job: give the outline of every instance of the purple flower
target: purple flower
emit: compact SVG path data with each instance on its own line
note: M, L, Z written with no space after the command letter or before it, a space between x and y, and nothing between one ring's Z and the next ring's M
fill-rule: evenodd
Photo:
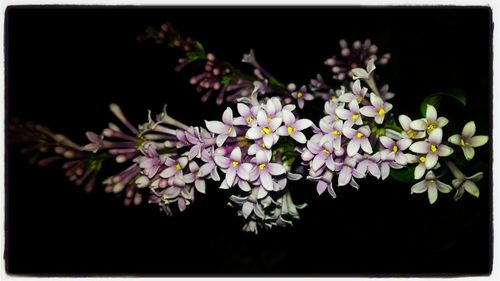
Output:
M338 181L338 186L344 186L350 183L350 185L356 188L359 188L359 185L355 182L353 177L358 178L362 178L365 176L357 170L356 171L355 167L357 163L355 159L354 158L346 157L343 163L342 162L342 167L339 174Z
M332 181L333 177L333 173L331 171L327 170L326 170L322 176L318 178L316 189L319 195L321 195L326 190L328 190L328 193L334 198L336 198L336 194L333 188Z
M358 162L357 167L358 172L365 176L369 173L373 176L379 179L381 175L381 171L378 162L379 164L380 158L380 153L378 152L372 155L366 154L362 156L358 154L357 153L357 157L355 156L356 161Z
M430 169L434 167L438 161L438 157L444 157L448 156L453 153L453 149L446 145L441 144L442 138L442 129L438 128L439 129L435 129L429 134L428 141L420 141L415 143L410 146L410 150L416 153L421 154L425 154L425 165L426 169Z
M306 143L307 140L305 136L301 131L313 125L312 121L308 119L304 119L296 120L294 114L288 110L284 109L282 111L284 125L277 129L276 133L281 136L290 136L295 140L300 143Z
M365 106L359 110L365 116L370 117L374 117L375 122L379 124L382 124L384 120L386 113L390 111L393 107L392 104L385 102L378 96L373 93L370 96L370 101L372 105Z
M225 181L229 187L233 187L238 180L238 178L247 181L249 180L249 173L252 168L252 164L248 163L242 163L242 156L240 147L235 147L232 151L229 158L222 156L215 156L215 161L218 166L225 171L226 175Z
M397 141L394 140L385 136L381 136L379 139L382 145L385 149L381 153L385 155L392 154L394 154L394 158L397 163L403 166L407 164L407 160L406 155L402 152L405 150L412 144L412 140L403 138ZM386 158L388 157L383 157Z
M308 93L307 90L306 86L302 86L298 91L294 91L291 95L296 99L297 99L297 103L300 109L301 109L304 107L305 101L309 101L314 99L314 97L313 95Z
M204 194L206 193L206 189L205 178L208 174L203 174L200 169L197 163L193 161L189 163L189 167L190 173L184 176L184 181L187 183L192 183L194 182L195 187L197 191ZM207 172L206 170L205 173Z
M254 181L258 179L264 188L268 191L273 191L273 184L272 175L277 176L282 175L286 173L286 169L282 165L275 163L270 163L264 152L260 151L256 153L255 161L255 165L250 173L250 178Z
M159 155L157 151L156 147L154 143L147 143L145 146L145 151L144 154L146 155L139 158L139 166L143 169L143 173L149 178L153 178L157 173L161 166L165 163L167 159L167 155Z
M96 153L103 145L103 137L102 135L100 136L92 132L89 131L85 133L87 137L91 142L83 147L82 150L86 151L90 151L94 153Z
M342 120L338 120L330 123L326 116L321 119L319 123L320 129L324 134L325 135L321 138L320 143L328 142L332 143L334 147L336 150L340 149L341 145L341 139L343 132L343 122Z
M348 104L349 110L339 107L336 109L336 113L340 119L345 120L346 125L351 126L354 124L358 125L362 125L362 120L361 116L358 102L354 99Z
M237 106L238 113L240 114L240 117L235 118L233 124L235 125L239 125L251 127L255 125L256 125L256 117L258 109L257 105L251 108L247 106L248 105L242 103L238 103Z
M170 179L175 180L178 182L184 182L183 175L183 170L186 166L188 162L188 158L186 157L180 157L176 160L174 160L169 157L168 156L164 164L168 167L160 173L160 177L166 179ZM176 183L176 185L180 185L180 183Z
M268 118L265 111L261 109L257 114L257 126L251 128L247 131L246 136L249 139L255 140L262 139L267 149L269 149L278 141L279 137L276 133L276 131L282 123L282 119L278 117L274 118Z
M368 90L366 87L361 88L360 82L361 81L357 80L352 84L352 92L350 93L345 93L341 95L338 99L338 101L346 103L350 103L353 99L357 101L358 104L362 102Z
M205 121L207 127L209 131L218 134L216 141L217 146L222 146L228 137L236 137L236 133L235 129L233 125L233 114L232 109L228 107L224 112L222 118L223 122L217 121Z
M364 126L357 129L350 128L345 126L343 132L346 137L350 139L347 148L347 153L351 158L358 152L360 148L367 153L372 154L372 148L368 138L371 132L369 126Z
M332 143L326 142L320 145L310 140L307 143L307 148L314 156L311 163L311 167L313 171L318 171L326 165L331 171L335 170L335 165L333 157L335 156L335 151Z

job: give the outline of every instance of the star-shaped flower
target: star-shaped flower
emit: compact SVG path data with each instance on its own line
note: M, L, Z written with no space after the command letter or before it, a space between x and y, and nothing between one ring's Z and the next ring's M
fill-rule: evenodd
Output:
M437 180L435 174L430 170L426 175L424 180L421 181L412 186L411 193L422 193L427 191L430 204L433 204L437 199L438 195L438 191L444 193L449 193L452 189L452 187Z

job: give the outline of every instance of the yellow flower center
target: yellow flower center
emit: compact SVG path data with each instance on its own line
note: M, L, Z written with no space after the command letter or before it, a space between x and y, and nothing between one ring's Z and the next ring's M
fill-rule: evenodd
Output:
M253 121L253 117L250 116L246 118L246 122L249 123L251 123Z
M430 146L430 150L432 153L436 153L438 150L437 146L433 144Z
M267 119L268 122L271 122L272 121L272 117L268 116Z
M424 156L423 156L419 157L420 164L421 163L425 163L426 159L426 157Z
M392 147L392 150L395 154L398 150L398 147L399 146L395 145Z
M264 142L260 145L262 146L260 147L267 148Z
M235 167L239 165L239 162L235 161L233 161L232 164L233 167Z
M429 133L433 131L435 128L436 130L436 124L432 123L428 124L427 128L426 128Z
M337 130L333 130L331 133L332 135L339 136L340 134L341 133Z
M357 121L355 120L359 119L359 114L353 114L351 118L352 118L353 121Z
M428 180L427 181L427 182L432 184L436 182L436 180L432 179Z
M232 132L233 128L234 127L229 127L227 130L227 132L228 134Z
M300 98L304 95L303 94L300 90L297 94L297 97Z
M359 132L356 134L357 138L360 138L364 136L363 133Z
M380 108L378 112L379 117L380 116L382 116L386 113L385 112L384 108Z
M271 133L271 129L269 127L265 126L266 127L263 127L261 131L262 131L262 133L266 134L266 135Z
M360 103L361 103L361 102L363 99L363 97L361 96L357 96L356 99L357 102Z
M289 126L288 126L287 130L288 134L292 134L295 130L293 127Z
M175 167L177 171L178 171L182 169L181 165L178 163L177 163Z
M328 150L324 149L323 148L322 152L328 155L330 155L330 152Z
M416 132L411 129L410 129L406 132L409 137L410 138L414 138L416 136Z
M265 169L266 165L265 163L261 163L263 164L259 164L258 167L261 171L262 170Z
M337 99L338 98L334 95L332 95L330 99L333 101L336 101Z
M463 148L464 147L469 144L462 138L460 140L460 144Z

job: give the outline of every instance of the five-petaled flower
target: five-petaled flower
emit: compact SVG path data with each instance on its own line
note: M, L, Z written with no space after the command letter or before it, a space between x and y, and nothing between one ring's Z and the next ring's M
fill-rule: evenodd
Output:
M461 135L457 134L451 136L448 140L449 142L459 146L463 149L464 155L467 160L471 160L474 156L475 152L474 148L484 145L488 140L488 136L484 135L474 136L476 129L475 122L470 120L464 127Z
M339 107L336 109L336 113L339 118L345 120L345 124L349 126L352 126L353 124L358 125L362 125L363 121L361 117L361 115L358 102L354 99L348 104L349 109L344 109L346 108Z
M394 155L394 159L398 164L402 165L406 165L407 163L407 159L406 154L402 152L407 149L412 144L412 140L404 138L401 139L396 141L391 138L385 136L381 136L380 139L379 139L382 145L385 149L381 152L385 157L383 158L387 158L386 155L392 154Z
M255 140L262 139L264 144L267 149L269 149L278 141L279 137L276 131L282 123L282 119L279 117L272 118L268 117L265 111L261 109L257 114L257 126L251 128L247 131L246 136L248 139Z
M285 174L286 170L284 166L276 163L271 163L270 160L263 151L258 151L255 158L254 157L255 164L250 173L250 180L253 181L259 180L265 190L269 191L273 191L273 181L272 176L277 176Z
M370 142L368 138L370 135L370 129L368 126L364 126L357 129L355 129L348 127L344 127L343 132L346 137L350 139L350 140L347 146L347 154L351 157L357 154L360 148L367 153L371 154L373 151Z

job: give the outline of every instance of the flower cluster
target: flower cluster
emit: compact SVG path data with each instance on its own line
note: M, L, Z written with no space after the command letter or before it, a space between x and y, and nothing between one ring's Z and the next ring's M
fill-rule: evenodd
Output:
M334 71L334 79L343 83L337 88L328 85L320 74L307 85L298 87L292 82L285 87L258 63L252 50L243 56L242 62L252 66L253 74L246 74L211 53L206 53L200 42L189 38L184 39L168 24L163 24L160 31L149 30L149 37L183 50L184 56L179 59L178 71L193 61L201 62L203 70L191 77L190 82L203 95L202 100L206 102L213 93L217 103L232 102L237 105L225 109L220 120L206 120L204 126L188 126L168 115L165 106L160 114L153 116L150 111L146 122L136 127L129 122L118 105L111 103L110 110L123 126L111 123L101 133L87 132L88 145L81 146L39 125L14 123L10 126L12 140L34 143L24 151L34 153L33 161L42 166L61 159L67 177L77 184L86 183L86 190L91 190L104 163L111 159L123 168L120 172L103 179L104 190L124 197L125 205L141 204L145 196L169 215L186 210L200 194L210 193L210 181L216 182L216 186L229 192L228 202L245 221L243 230L256 233L261 229L290 225L294 219L300 219L299 212L306 204L296 204L288 183L304 178L315 183L317 193L321 195L326 191L336 199L336 187L349 185L359 189L358 181L369 176L382 180L391 176L408 184L410 193L427 193L429 202L435 204L439 193L449 193L455 188L454 200L459 200L466 192L478 198L480 192L476 183L483 177L483 171L467 177L458 167L460 162L451 145L460 146L467 161L474 159L475 149L488 143L488 136L476 134L476 124L472 120L464 126L462 133L444 137L444 128L450 121L446 118L438 115L436 101L424 103L425 116L414 120L403 114L395 117L393 105L387 101L394 96L385 84L381 89L377 85L376 67L388 63L390 55L377 56L377 47L367 40L363 43L355 41L350 49L346 41L341 40L341 56L335 56L325 61ZM308 109L307 102L312 106L323 105L324 113L316 126L310 119L302 118Z

